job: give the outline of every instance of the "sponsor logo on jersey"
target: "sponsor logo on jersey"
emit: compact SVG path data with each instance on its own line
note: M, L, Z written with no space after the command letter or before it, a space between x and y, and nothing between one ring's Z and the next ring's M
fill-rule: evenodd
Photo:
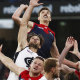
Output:
M29 67L31 63L34 58L33 57L31 58L32 57L28 57L24 59L25 63L27 64L26 67Z

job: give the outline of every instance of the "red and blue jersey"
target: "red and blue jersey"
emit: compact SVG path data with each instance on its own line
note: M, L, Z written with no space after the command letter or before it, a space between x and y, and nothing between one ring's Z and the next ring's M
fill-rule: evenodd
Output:
M38 80L44 75L40 74L39 76L35 77L30 77L29 73L30 72L26 70L22 72L21 73L19 76L19 80Z
M34 25L31 31L30 32L30 33L33 32L37 34L41 34L44 38L44 43L41 48L41 49L38 50L38 55L44 57L42 58L46 58L51 57L50 52L51 47L54 40L55 33L47 26L46 26L42 24L38 24L34 23Z

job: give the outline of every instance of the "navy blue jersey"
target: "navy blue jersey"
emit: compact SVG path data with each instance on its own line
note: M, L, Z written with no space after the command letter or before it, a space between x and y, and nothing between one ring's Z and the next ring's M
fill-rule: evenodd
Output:
M33 32L37 34L41 34L44 38L44 42L41 48L41 49L38 50L38 55L44 57L42 58L46 58L51 57L50 51L52 44L53 43L55 34L49 27L42 24L38 24L34 23L34 25L31 31L30 32L30 33Z

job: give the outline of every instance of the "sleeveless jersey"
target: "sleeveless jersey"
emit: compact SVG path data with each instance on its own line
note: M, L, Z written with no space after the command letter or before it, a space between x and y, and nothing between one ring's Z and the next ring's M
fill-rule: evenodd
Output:
M33 52L28 48L30 47L26 47L26 48L19 52L15 54L14 59L15 64L20 67L22 67L28 70L28 68L30 64L33 59L34 58L38 56L37 53ZM10 72L9 76L7 80L19 80L17 75L13 72L10 71Z
M41 49L38 50L38 55L44 57L42 58L46 58L51 57L50 52L51 46L52 48L52 42L53 44L55 34L49 27L42 24L38 24L34 23L34 25L32 29L29 33L33 32L37 34L41 34L44 38L44 42L41 48Z

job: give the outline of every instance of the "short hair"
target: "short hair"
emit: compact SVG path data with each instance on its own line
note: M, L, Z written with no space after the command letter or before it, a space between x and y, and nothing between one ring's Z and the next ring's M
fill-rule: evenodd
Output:
M44 71L48 73L51 71L52 67L54 67L54 69L57 65L58 59L54 58L49 58L45 60L44 65Z
M39 59L43 61L43 63L45 59L43 57L39 56L38 56L34 58L34 60L37 59Z
M51 11L46 7L43 7L43 9L42 7L38 13L38 16L40 16L40 12L43 10L48 10L50 13L51 15Z
M40 45L42 46L44 42L44 39L42 35L41 34L37 34L33 32L31 34L30 32L27 36L27 41L29 42L31 37L34 36L38 36L40 40Z
M30 67L30 65L35 59L39 59L39 60L43 61L43 64L45 59L43 57L39 56L38 56L34 58L33 58L31 62L29 62L29 66L27 67Z

